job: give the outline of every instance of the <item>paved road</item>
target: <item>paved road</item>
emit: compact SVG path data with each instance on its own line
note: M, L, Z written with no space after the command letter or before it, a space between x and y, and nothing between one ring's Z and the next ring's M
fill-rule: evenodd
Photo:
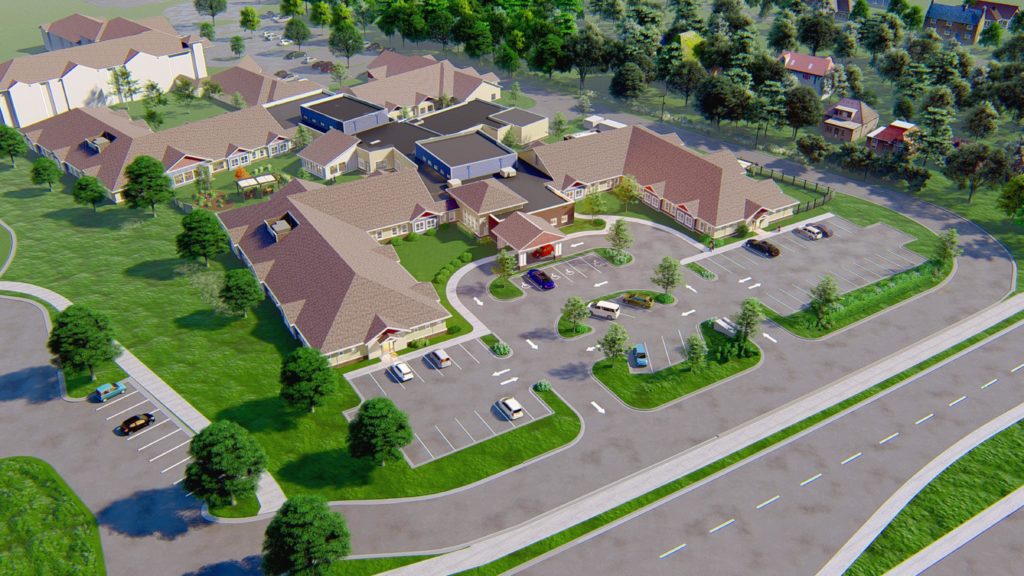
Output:
M160 457L188 437L184 432L175 432L174 424L162 419L165 423L130 440L114 435L113 429L127 413L107 421L107 416L144 401L128 412L153 409L139 394L121 399L97 412L99 405L88 402L71 402L61 399L56 370L49 364L50 358L45 346L47 329L42 311L32 303L0 297L0 438L0 457L23 455L35 456L52 464L98 519L108 574L131 574L144 565L146 574L176 576L193 571L210 570L214 564L225 568L256 567L264 523L228 527L211 525L200 517L198 502L186 496L180 486L172 483L182 476L180 467L161 472L181 459L183 446Z
M862 523L909 477L959 439L1024 400L1024 373L1011 374L1010 369L1024 361L1024 326L1018 328L858 409L718 478L660 504L607 531L565 549L535 565L522 569L522 574L602 573L685 574L713 573L720 574L814 574ZM1013 568L1014 564L994 564L996 574ZM979 573L968 569L957 574Z
M1020 573L1020 560L1024 557L1024 509L1021 509L987 530L947 557L922 573L928 576L961 576L970 574L1007 575Z

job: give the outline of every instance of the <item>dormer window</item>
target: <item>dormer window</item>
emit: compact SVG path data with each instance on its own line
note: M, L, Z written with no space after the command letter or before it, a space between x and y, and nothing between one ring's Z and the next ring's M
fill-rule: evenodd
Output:
M282 241L285 236L298 227L299 223L290 212L286 212L285 214L275 219L265 221L265 225L276 243Z
M115 135L109 132L105 131L100 135L86 140L85 144L95 153L101 153L106 147L117 139Z

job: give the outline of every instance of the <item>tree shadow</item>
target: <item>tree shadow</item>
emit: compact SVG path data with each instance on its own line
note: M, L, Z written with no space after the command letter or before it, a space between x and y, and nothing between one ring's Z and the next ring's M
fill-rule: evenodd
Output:
M128 268L124 271L128 276L153 280L166 281L176 279L179 275L177 268L181 266L182 260L175 258L168 258L145 261Z
M198 310L187 315L175 318L175 323L178 327L186 329L195 330L215 331L223 329L234 323L238 318L218 314L215 310Z
M279 480L309 489L339 488L369 485L371 481L373 473L378 467L371 460L352 458L345 448L337 448L316 453L306 454L300 458L291 461L277 471L276 475ZM393 463L389 465L401 465Z
M83 228L104 228L114 230L119 230L130 224L134 224L140 221L149 221L149 217L140 211L133 211L121 209L106 210L94 212L91 207L86 206L78 208L65 208L48 212L44 216L50 219L67 222L75 226Z
M294 430L297 426L298 419L304 416L306 412L289 407L280 397L274 396L266 397L247 401L237 405L221 410L217 415L217 420L226 419L242 424L249 431L257 433L270 431L281 432Z
M134 538L153 536L166 540L173 540L185 534L192 528L204 523L195 500L189 498L177 485L164 488L137 491L129 497L110 504L96 515L99 524L119 533Z
M263 574L261 567L261 557L258 555L252 555L239 560L229 560L203 566L197 571L187 573L183 576L259 576Z
M266 298L251 314L255 314L257 321L251 333L255 337L274 346L282 358L286 356L299 346L299 342L295 339L285 325L279 312L270 299Z
M589 379L590 375L590 364L582 361L565 364L561 366L550 369L548 373L551 377L564 380L573 381L580 381Z
M41 404L58 398L57 373L54 367L45 364L26 368L17 371L0 374L0 402L7 402L15 400L23 400L31 404Z
M19 199L32 199L44 196L49 193L47 188L33 187L21 188L7 191L3 194L8 198ZM10 166L4 167L9 170Z

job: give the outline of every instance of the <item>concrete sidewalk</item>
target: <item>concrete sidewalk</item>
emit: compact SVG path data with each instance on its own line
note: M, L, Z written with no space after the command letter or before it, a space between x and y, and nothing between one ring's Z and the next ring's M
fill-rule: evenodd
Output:
M459 550L391 571L386 574L435 574L440 575L451 574L493 561L620 505L707 465L842 401L951 347L1024 309L1024 295L1018 295L990 307L921 341L844 378L749 422L721 434L702 444L539 516L531 521L497 534L482 538Z
M194 435L212 423L126 348L122 346L122 354L114 361L127 375L135 381L144 394L160 406ZM51 290L30 284L18 282L0 281L0 289L30 295L48 303L57 309L62 311L72 304L70 300ZM269 473L263 472L257 488L257 497L261 505L260 514L276 511L286 499L281 488Z

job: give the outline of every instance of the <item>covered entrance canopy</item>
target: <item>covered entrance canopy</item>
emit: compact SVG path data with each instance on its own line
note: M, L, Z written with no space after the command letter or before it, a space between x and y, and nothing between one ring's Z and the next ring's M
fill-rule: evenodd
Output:
M497 240L497 246L499 250L508 247L517 253L520 268L526 264L528 254L533 251L549 245L554 249L543 251L554 258L560 257L562 253L562 242L567 236L542 218L521 212L514 212L491 230Z

